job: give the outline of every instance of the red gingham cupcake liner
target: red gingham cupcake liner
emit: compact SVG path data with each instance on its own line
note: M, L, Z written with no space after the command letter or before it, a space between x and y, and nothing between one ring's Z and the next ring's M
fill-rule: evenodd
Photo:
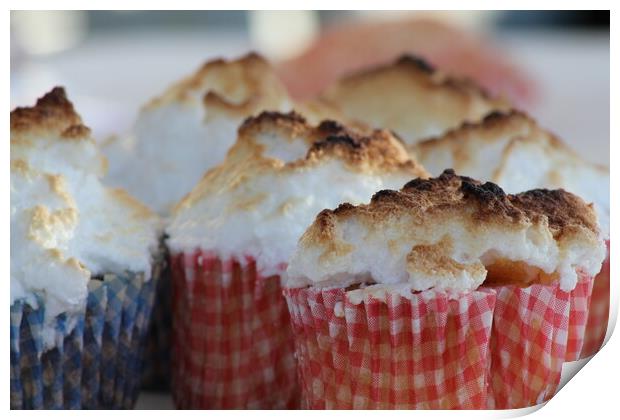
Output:
M582 358L582 350L585 339L586 329L594 281L593 277L587 276L580 276L575 288L570 292L569 301L569 326L567 344L566 361L569 362L578 360Z
M562 365L565 360L569 323L569 293L561 290L558 285L533 285L526 288L515 286L502 286L493 288L497 293L497 300L493 317L493 325L490 344L489 389L488 409L509 409L529 407L547 401L554 395L560 380Z
M610 302L610 263L609 254L610 244L607 240L607 257L604 262L600 273L595 277L590 302L588 317L585 332L585 336L581 353L581 358L586 358L593 355L600 350L604 342L609 320Z
M289 316L278 276L264 278L257 273L255 261L250 257L244 262L234 260L222 261L213 254L198 251L193 254L172 255L173 313L172 381L173 397L177 408L208 409L246 409L295 408L299 401L294 354L294 346Z
M294 332L303 404L309 409L477 409L486 407L488 352L495 296L493 290L481 290L453 296L440 292L428 291L405 297L395 293L387 293L385 300L371 297L360 303L353 303L344 288L319 289L311 288L285 289Z

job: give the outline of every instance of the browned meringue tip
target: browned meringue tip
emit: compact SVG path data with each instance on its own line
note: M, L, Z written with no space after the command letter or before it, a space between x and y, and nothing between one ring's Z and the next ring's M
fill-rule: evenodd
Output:
M50 92L46 93L43 97L39 98L33 107L17 107L10 114L10 126L12 135L29 133L52 132L65 139L81 139L90 137L90 129L83 124L80 116L75 110L72 102L68 100L64 87L54 87Z
M211 194L219 193L224 190L235 188L241 181L263 176L289 176L294 172L306 170L330 159L342 161L348 171L372 174L386 174L398 172L412 178L429 176L428 172L418 163L410 157L402 142L387 130L375 130L369 133L357 131L333 120L326 120L317 125L310 125L304 117L294 112L285 113L265 111L254 117L247 118L238 130L238 139L229 151L225 160L219 165L206 173L195 189L175 206L174 213L190 206ZM268 150L283 149L294 142L299 143L296 148L297 152L288 160L271 155ZM265 142L278 142L274 146Z
M324 103L326 109L334 109L350 121L356 121L360 124L373 127L391 129L403 137L408 144L414 144L422 139L459 126L464 121L478 121L491 111L508 109L509 105L504 99L491 97L486 91L469 80L452 77L433 68L421 59L413 56L404 56L392 63L356 73L343 78L324 91L315 102L319 104Z
M340 122L332 120L325 120L314 126L308 123L305 118L296 112L284 113L265 111L255 117L248 118L239 129L239 142L232 148L255 147L258 156L262 154L262 147L256 142L256 137L261 134L270 133L279 135L288 141L301 138L308 146L307 152L304 158L296 161L287 163L292 169L313 164L324 159L335 157L347 163L351 168L365 171L380 170L411 170L412 174L425 177L429 175L424 168L412 159L408 154L401 140L392 133L386 130L374 130L367 132L348 127Z
M399 220L401 216L410 216L420 225L428 224L431 220L435 225L457 220L470 225L470 229L476 229L478 224L491 223L496 226L503 226L508 230L531 223L546 223L553 236L556 240L567 234L588 231L592 233L594 239L599 234L594 209L575 195L563 190L536 189L513 195L507 194L497 185L491 182L482 183L469 177L456 175L453 170L445 170L439 177L426 179L418 178L407 183L400 191L390 190L383 190L376 193L369 204L355 206L345 203L333 210L325 210L318 215L315 222L306 233L321 242L332 237L334 227L338 222L351 217L358 217L362 222L371 226L378 226L390 219Z
M143 109L147 110L170 103L187 103L196 95L202 98L202 105L207 108L237 115L250 115L263 109L276 108L278 103L289 97L286 90L278 78L271 64L261 56L253 52L234 60L216 59L205 62L197 71L169 87L162 95L150 101Z
M524 112L513 109L502 111L494 111L489 113L481 120L477 122L463 122L460 126L450 130L441 135L424 139L416 144L408 146L408 150L423 161L431 154L441 149L448 151L454 158L457 170L475 162L473 154L477 153L482 147L496 143L503 139L508 139L500 157L504 161L515 145L520 142L533 142L542 145L547 156L562 156L580 164L589 166L597 170L608 172L608 168L602 165L598 165L587 162L553 133L541 127L536 120ZM495 162L500 165L499 169L501 173L501 162Z

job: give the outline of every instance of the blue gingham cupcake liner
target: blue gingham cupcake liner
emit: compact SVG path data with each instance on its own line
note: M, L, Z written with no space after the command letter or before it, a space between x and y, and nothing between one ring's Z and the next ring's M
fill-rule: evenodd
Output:
M146 339L142 380L142 389L153 391L169 391L171 384L171 369L170 365L171 359L172 315L172 297L171 276L168 251L165 245L165 236L160 239L160 252L164 257L164 263L159 280L156 287L155 300Z
M59 337L63 337L56 346L48 349L43 349L43 333L45 305L42 296L34 296L38 303L33 306L23 301L16 301L11 306L10 335L11 409L102 409L106 408L123 409L133 408L139 394L142 365L142 352L162 262L158 260L154 267L152 280L144 281L144 274L109 274L89 280L87 301L84 312L72 316L78 319L70 324L65 313L55 319L55 331Z

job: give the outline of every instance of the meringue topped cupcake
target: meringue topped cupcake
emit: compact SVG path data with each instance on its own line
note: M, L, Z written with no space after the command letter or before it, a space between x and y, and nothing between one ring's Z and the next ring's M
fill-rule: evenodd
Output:
M16 108L11 115L11 408L131 408L135 402L139 385L140 351L153 298L152 270L156 264L157 242L160 226L158 217L123 191L107 188L100 183L106 169L106 163L62 88L55 88L30 108Z
M492 113L476 124L465 124L441 136L423 141L409 149L433 174L438 174L446 167L454 168L457 172L480 179L498 183L508 192L514 193L533 188L562 188L579 196L589 203L593 203L602 235L609 247L610 189L609 168L587 162L551 133L540 127L533 119L518 110L504 113ZM586 277L571 293L571 315L569 335L569 360L576 360L591 355L601 347L606 332L609 310L609 252L604 268L596 278Z
M297 406L297 384L289 317L280 287L280 279L298 239L318 211L342 201L365 202L378 189L401 184L408 179L426 175L425 171L409 158L402 144L387 131L377 131L369 135L361 135L331 120L312 127L299 114L266 113L247 120L240 128L237 141L222 164L208 172L190 194L179 203L166 230L169 236L168 244L172 255L174 296L174 343L173 392L177 406L187 408L283 408Z
M426 137L438 135L449 129L457 127L464 121L477 121L493 110L504 109L508 106L503 100L492 98L480 88L470 81L450 77L433 68L421 59L413 56L403 56L394 63L358 73L344 78L321 94L318 102L324 102L341 111L347 118L361 122L371 127L390 129L400 136L407 144L413 144Z
M487 408L489 399L495 408L518 408L552 396L559 378L554 369L561 369L561 338L566 346L566 323L559 322L566 314L567 293L577 282L578 275L597 273L604 256L604 245L599 236L594 211L579 198L561 190L535 190L508 196L496 184L478 182L446 170L439 178L411 180L401 191L379 191L367 205L341 204L337 209L322 211L301 238L289 264L284 286L293 325L304 401L309 408ZM503 339L515 329L524 333L514 339L512 347ZM512 401L501 400L506 391L515 393ZM527 356L528 364L520 363Z
M111 166L108 180L111 184L123 187L160 214L168 214L174 204L192 189L206 170L218 164L225 156L228 149L234 142L239 124L246 118L265 110L291 110L291 105L285 89L277 78L271 66L261 57L255 54L249 54L238 59L229 61L219 59L207 62L193 74L172 85L162 94L145 105L141 111L131 133L126 136L112 140L105 147Z
M609 169L586 161L550 132L542 128L530 117L520 111L493 112L476 124L467 123L437 137L427 139L409 148L412 154L418 158L432 174L438 175L446 168L452 168L457 172L479 179L491 181L500 184L506 191L515 193L533 188L563 188L594 204L603 233L608 239L609 231Z
M289 110L291 106L285 89L277 78L269 63L256 54L249 54L240 58L228 61L220 59L207 62L194 73L174 84L143 107L130 133L106 143L104 149L110 161L110 173L106 180L109 184L125 188L162 216L169 216L172 207L195 186L206 171L221 162L236 138L236 130L245 118L265 110ZM147 348L144 376L144 387L152 389L168 389L170 382L170 288L167 270L163 280L159 283Z

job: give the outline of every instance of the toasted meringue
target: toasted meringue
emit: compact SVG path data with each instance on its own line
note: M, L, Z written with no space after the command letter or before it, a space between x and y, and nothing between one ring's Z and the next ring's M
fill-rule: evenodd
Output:
M87 283L93 276L110 273L143 272L146 279L150 278L151 252L156 246L160 225L157 217L123 191L105 188L100 181L105 171L105 160L99 153L88 129L67 99L63 88L56 88L39 100L34 107L15 109L11 114L11 303L22 298L36 308L39 303L35 295L45 300L45 344L50 347L54 341L52 321L60 313L72 313L84 307L87 293Z
M285 89L278 79L270 65L261 57L255 54L249 54L233 61L217 60L206 62L198 71L173 85L158 97L150 101L142 110L131 133L107 143L104 148L111 163L109 181L112 185L123 187L160 214L168 214L173 204L189 192L207 170L219 163L235 140L237 127L247 117L258 113L263 110L291 110L291 105Z
M457 176L453 171L446 171L438 178L414 180L406 184L401 191L384 190L375 194L369 204L355 206L345 203L335 209L322 211L302 237L289 263L286 286L347 287L358 283L371 284L412 291L422 291L430 288L459 292L473 290L482 285L548 283L559 280L561 288L568 291L574 289L579 272L594 276L599 271L606 252L604 243L599 235L595 212L578 197L562 190L533 190L514 195L506 195L500 187L490 182L483 184L470 178Z
M304 118L294 113L285 114L265 112L246 121L239 130L239 136L223 163L209 171L195 188L175 208L168 230L171 252L191 252L197 248L215 252L222 258L253 256L263 274L277 272L287 261L299 237L311 222L318 211L344 201L358 203L367 201L376 190L400 185L409 179L427 175L425 170L409 158L403 145L387 131L375 131L369 135L361 134L332 121L325 121L317 126L310 126Z
M562 188L579 196L589 203L594 203L603 236L609 237L610 189L608 168L587 162L569 148L559 139L549 132L541 128L533 119L518 111L490 114L480 122L474 124L468 123L439 137L425 140L409 149L433 175L437 175L446 168L452 168L458 173L499 184L509 193L516 193L534 188Z
M449 129L457 127L464 121L478 121L490 111L507 108L507 103L500 99L491 98L487 93L470 81L452 78L433 68L421 59L411 56L404 56L392 64L358 73L345 78L326 90L320 97L321 101L338 110L346 117L372 127L392 130L408 144L414 144L421 139L438 135Z

